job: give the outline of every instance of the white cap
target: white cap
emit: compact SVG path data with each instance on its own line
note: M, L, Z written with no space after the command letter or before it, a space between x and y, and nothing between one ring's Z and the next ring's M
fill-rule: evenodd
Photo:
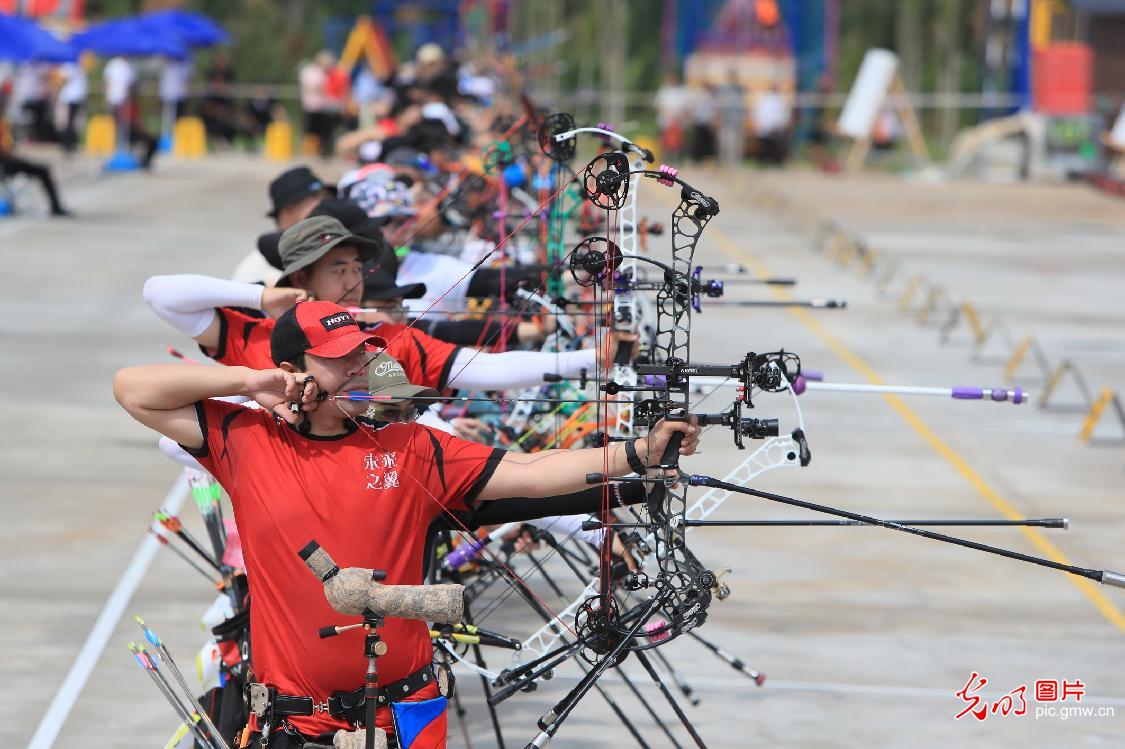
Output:
M416 53L416 59L419 64L441 63L445 58L445 52L437 43L428 43L421 46Z

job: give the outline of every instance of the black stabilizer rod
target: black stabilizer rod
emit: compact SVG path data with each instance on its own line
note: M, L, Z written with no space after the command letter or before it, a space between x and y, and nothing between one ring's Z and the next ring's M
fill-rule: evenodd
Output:
M749 488L703 475L692 475L687 479L690 485L725 489L731 492L757 497L784 504L803 508L815 512L837 516L869 525L874 525L960 546L1069 573L1111 586L1125 588L1125 574L1075 566L971 541L832 507Z

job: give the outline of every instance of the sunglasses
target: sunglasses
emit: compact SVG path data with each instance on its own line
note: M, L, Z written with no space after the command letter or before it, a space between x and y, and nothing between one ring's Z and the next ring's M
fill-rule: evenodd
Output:
M388 423L401 423L408 424L414 422L425 409L425 406L417 405L412 400L404 403L393 404L374 403L368 408L367 416L377 421Z

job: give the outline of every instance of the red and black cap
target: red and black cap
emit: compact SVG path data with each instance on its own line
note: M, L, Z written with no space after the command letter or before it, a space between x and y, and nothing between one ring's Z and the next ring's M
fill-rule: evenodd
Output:
M282 362L291 361L305 353L327 358L338 358L346 355L363 343L384 349L387 343L381 337L362 331L353 317L342 307L334 303L322 301L310 301L296 304L284 313L277 321L271 335L271 356L274 364L279 366Z

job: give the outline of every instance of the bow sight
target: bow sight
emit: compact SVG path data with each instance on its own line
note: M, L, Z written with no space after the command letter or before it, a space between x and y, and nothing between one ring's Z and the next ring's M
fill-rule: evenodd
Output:
M691 376L715 376L736 380L736 398L730 410L724 413L699 415L700 424L726 426L732 429L735 445L744 450L743 438L758 439L779 436L778 420L743 417L743 407L754 408L752 397L755 388L765 392L780 392L788 388L802 372L797 354L781 350L776 352L759 353L749 352L740 362L730 365L692 365L677 359L670 359L661 364L637 364L636 369L645 384L627 387L611 381L601 387L609 396L626 391L657 391L662 395L637 403L635 414L653 424L661 418L687 418L684 408ZM793 436L801 447L800 454L802 465L807 465L810 457L802 430L797 429Z

